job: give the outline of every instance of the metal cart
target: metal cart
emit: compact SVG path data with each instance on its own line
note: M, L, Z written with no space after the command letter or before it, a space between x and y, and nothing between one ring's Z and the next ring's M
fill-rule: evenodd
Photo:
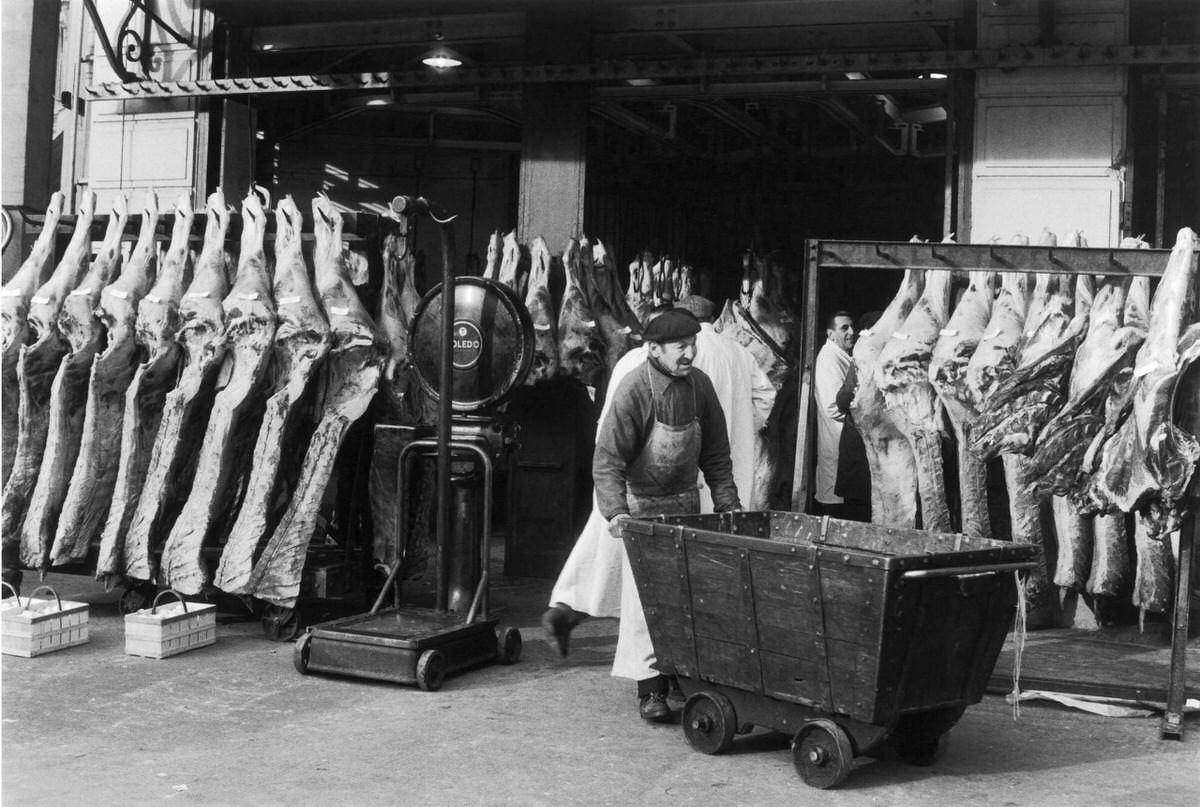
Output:
M757 724L793 735L793 762L805 783L818 788L834 787L850 773L854 759L892 742L899 758L918 764L931 764L941 736L957 722L967 706L980 700L1013 619L1017 594L1014 571L1031 568L1036 549L1032 546L780 512L763 511L628 520L622 533L662 673L676 675L684 695L683 730L690 745L703 753L720 753Z

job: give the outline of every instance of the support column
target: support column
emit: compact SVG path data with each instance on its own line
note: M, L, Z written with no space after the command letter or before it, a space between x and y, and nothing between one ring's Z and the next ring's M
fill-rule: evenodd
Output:
M586 128L588 109L588 88L574 85L527 88L524 94L524 118L520 171L518 239L525 244L537 236L543 236L553 252L559 252L567 240L580 234L583 222L586 163Z
M559 251L569 238L578 236L582 232L586 167L586 134L590 89L587 84L555 84L544 86L526 86L523 98L524 114L519 193L518 239L526 243L539 235L544 237L553 252ZM589 20L576 9L567 9L548 4L527 11L526 59L532 63L568 63L590 59Z
M0 152L3 168L3 182L0 186L0 201L5 206L44 209L52 190L50 172L53 148L52 130L58 35L58 4L44 0L4 0L0 5L0 26L5 34L2 52L3 98L2 137ZM5 282L18 268L32 242L26 243L19 218L14 216L12 242L4 252L2 277Z
M3 64L3 122L2 155L4 170L2 201L4 205L26 205L44 208L50 191L49 174L52 145L52 123L56 69L59 4L42 0L5 0L0 5L0 18L4 32Z

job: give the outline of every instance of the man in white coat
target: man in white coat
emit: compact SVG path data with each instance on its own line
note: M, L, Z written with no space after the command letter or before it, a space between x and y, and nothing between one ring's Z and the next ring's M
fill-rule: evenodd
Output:
M543 617L543 625L562 656L567 656L570 632L585 616L618 617L625 611L638 611L636 641L621 643L633 647L636 658L616 659L614 675L637 678L635 668L643 670L654 657L635 588L622 585L622 573L630 575L622 541L613 537L594 497L592 512L563 568L550 597L550 608ZM701 331L697 335L694 365L709 376L726 417L734 479L739 491L747 491L744 501L753 498L755 444L772 408L776 391L750 352L733 339L715 332L711 320L716 308L712 302L700 296L688 296L678 306L694 313L701 322ZM648 350L644 346L626 353L615 365L607 389L612 391L631 370L644 364ZM713 512L712 498L705 484L700 486L701 512ZM600 418L602 423L612 400L605 398Z
M851 353L856 339L852 316L847 311L837 311L828 318L826 331L827 339L816 356L814 370L814 397L817 413L816 445L817 459L814 486L814 498L818 507L817 515L842 516L841 507L843 499L835 493L839 452L838 448L845 415L837 406L837 397L852 363Z

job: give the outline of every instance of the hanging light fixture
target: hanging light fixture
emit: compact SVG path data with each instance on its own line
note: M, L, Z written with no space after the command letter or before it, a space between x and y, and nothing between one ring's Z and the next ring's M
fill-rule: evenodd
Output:
M455 51L443 45L438 45L420 59L423 64L437 70L446 70L461 67L464 63L464 57Z

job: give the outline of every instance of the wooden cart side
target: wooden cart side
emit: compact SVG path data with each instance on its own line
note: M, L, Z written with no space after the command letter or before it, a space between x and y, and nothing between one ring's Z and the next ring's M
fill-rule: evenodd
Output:
M657 660L657 668L664 673L691 677L697 674L696 644L691 605L691 587L688 579L686 549L681 528L655 522L626 522L623 538Z
M1012 621L1016 598L1013 577L1005 573L970 574L922 579L906 578L901 570L889 571L888 599L884 614L879 674L876 686L879 694L871 722L892 725L902 714L962 707L979 702Z
M752 546L746 545L746 539L734 541L717 533L683 530L687 575L690 587L698 677L704 680L727 685L758 694L764 692L759 655L759 633L755 607L755 589L751 568Z

